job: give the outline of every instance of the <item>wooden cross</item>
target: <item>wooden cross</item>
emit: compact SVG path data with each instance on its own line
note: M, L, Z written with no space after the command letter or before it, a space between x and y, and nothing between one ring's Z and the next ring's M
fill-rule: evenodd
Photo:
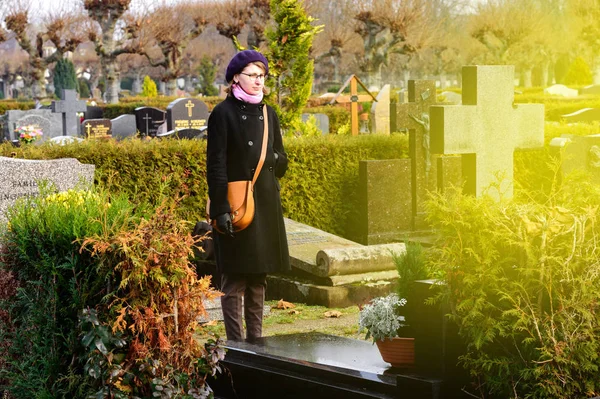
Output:
M365 86L356 75L351 75L331 101L330 104L339 103L343 104L350 103L351 105L351 131L353 136L358 136L358 102L364 102L377 101L375 97L371 94ZM358 83L367 93L366 95L358 95ZM342 95L342 91L350 84L350 95Z
M514 104L514 66L464 66L462 72L463 90L462 105L438 105L430 107L431 129L431 148L433 153L452 154L468 154L463 162L463 173L466 183L465 191L480 196L493 184L498 182L498 191L487 192L494 198L512 197L513 189L513 153L516 148L532 148L544 146L544 104Z
M192 118L192 108L195 107L195 103L194 105L191 100L188 100L188 102L185 106L188 110L188 117Z
M80 122L77 115L77 112L85 112L87 109L86 101L82 100L77 100L77 94L75 90L69 90L63 89L61 95L61 101L52 101L51 106L52 113L62 113L63 129L63 135L68 136L66 135L77 136L79 133Z
M424 207L427 191L437 189L436 176L433 172L431 162L432 157L430 149L430 129L429 106L436 104L436 90L434 81L426 80L408 80L408 103L398 104L396 114L397 128L409 128L409 151L411 162L411 176L413 229L423 227L425 214Z

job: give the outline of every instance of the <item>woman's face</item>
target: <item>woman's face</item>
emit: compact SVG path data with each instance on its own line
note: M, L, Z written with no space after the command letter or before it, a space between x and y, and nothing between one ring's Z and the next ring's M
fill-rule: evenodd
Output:
M237 76L238 82L242 89L249 94L253 95L257 95L262 92L264 86L265 74L262 68L256 65L252 64L248 64Z

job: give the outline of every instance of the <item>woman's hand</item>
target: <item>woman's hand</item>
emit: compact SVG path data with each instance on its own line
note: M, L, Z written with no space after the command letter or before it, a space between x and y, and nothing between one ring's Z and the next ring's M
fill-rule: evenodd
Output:
M234 232L233 225L231 219L231 217L229 213L223 213L225 214L218 215L216 219L216 225L217 229L219 232L232 238L234 238Z

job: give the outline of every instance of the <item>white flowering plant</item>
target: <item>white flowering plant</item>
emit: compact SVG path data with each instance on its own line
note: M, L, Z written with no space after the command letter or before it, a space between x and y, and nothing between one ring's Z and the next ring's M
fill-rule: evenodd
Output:
M407 301L396 294L391 294L385 297L379 297L375 298L362 308L359 315L359 331L367 330L366 339L372 338L374 342L381 340L390 339L399 336L398 331L400 328L406 326L404 316L399 315L399 309L406 305Z

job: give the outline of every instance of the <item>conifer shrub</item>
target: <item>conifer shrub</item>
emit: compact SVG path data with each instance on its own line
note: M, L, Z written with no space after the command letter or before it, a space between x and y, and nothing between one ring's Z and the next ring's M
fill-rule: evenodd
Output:
M429 253L429 264L443 279L446 289L436 298L450 303L452 320L458 324L460 333L467 345L467 351L459 360L469 371L474 383L468 390L479 398L579 398L595 396L600 392L600 340L600 312L598 301L600 294L600 264L597 250L600 238L598 204L600 200L600 188L582 180L565 180L561 185L556 184L545 202L528 201L524 202L504 200L496 202L487 197L477 198L452 192L444 196L436 195L427 205L429 220L441 238Z
M588 85L592 83L593 79L591 71L588 65L582 57L577 57L570 66L564 78L564 84L569 85Z
M55 89L55 95L57 98L61 98L62 90L64 89L77 90L79 93L79 82L78 82L73 63L69 59L62 58L57 61L54 71L53 81Z
M152 98L156 97L158 94L158 92L156 84L147 74L144 78L142 86L142 92L141 94L143 97Z

